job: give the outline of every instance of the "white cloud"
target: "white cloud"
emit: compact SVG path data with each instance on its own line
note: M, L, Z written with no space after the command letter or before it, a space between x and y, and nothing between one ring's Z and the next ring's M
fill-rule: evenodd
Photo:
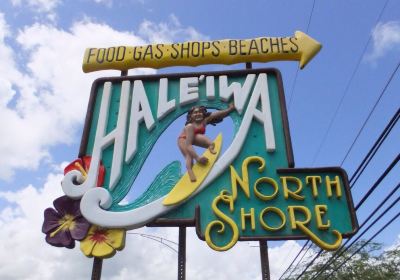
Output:
M84 50L88 47L106 47L118 45L142 45L157 39L164 42L167 37L162 35L167 32L173 34L176 39L179 32L182 39L192 38L193 34L200 34L192 28L186 29L180 26L169 26L168 30L163 28L164 24L145 23L152 28L140 37L131 32L123 32L115 30L106 24L96 23L90 20L77 22L68 30L61 29L51 25L37 24L25 27L16 34L11 33L2 15L0 14L0 77L0 119L7 121L2 121L2 140L0 144L0 167L0 179L7 180L11 179L16 169L36 169L44 159L50 159L49 148L62 144L78 143L80 135L79 129L83 122L91 85L95 78L102 76L119 75L114 71L104 71L96 73L84 74L81 69L81 64ZM13 40L15 37L20 49L13 49L5 39ZM155 73L150 69L138 69L129 73ZM16 61L23 61L18 66ZM19 60L16 59L17 53Z
M113 0L94 0L94 2L98 4L102 4L109 8L111 8L113 5Z
M57 7L62 1L60 0L11 0L12 5L19 8L23 7L27 7L28 8L32 11L38 14L44 14L48 20L49 19L52 22L54 22L57 16L55 10Z
M397 238L394 242L394 243L384 248L385 251L391 251L389 250L399 249L400 247L400 233L398 236L397 234Z
M29 7L33 10L37 11L38 12L51 12L62 2L59 0L11 0L11 2L14 6L19 7L23 5Z
M147 36L151 42L175 42L183 39L189 41L196 41L209 40L209 37L204 35L200 33L192 27L183 27L175 15L169 15L169 22L165 23L156 23L145 20L139 27L139 34L142 36Z
M367 56L367 60L374 61L381 57L385 56L389 52L395 49L400 49L400 21L391 21L384 23L381 22L376 25L372 32L372 36L373 48L372 52Z
M14 58L16 51L11 49L3 40L0 46L2 61L6 61L0 69L0 75L5 81L1 96L9 96L6 98L2 98L0 114L1 119L6 120L2 125L4 135L0 147L0 152L4 155L0 160L1 169L0 178L9 180L16 168L36 168L42 159L49 157L48 148L58 144L69 144L78 137L77 131L84 118L91 83L94 79L104 73L92 74L83 74L81 70L81 61L85 47L90 46L103 46L110 45L105 41L110 41L135 44L144 42L143 40L131 34L115 31L108 26L89 22L78 22L68 32L51 26L38 24L27 27L20 31L16 38L21 47L19 51L26 59L25 64L18 66L24 69L27 74L18 71Z
M92 260L87 258L80 252L78 242L75 249L56 248L47 244L41 231L44 209L52 206L52 201L63 194L60 185L62 173L53 173L48 176L45 185L40 188L30 185L16 192L0 192L0 200L6 201L8 205L0 213L0 241L0 279L4 280L25 279L29 280L66 279L90 279ZM261 272L260 267L259 248L249 246L249 242L240 242L232 249L223 253L213 251L202 241L197 238L194 229L189 228L187 232L187 278L195 280L214 279L260 279ZM117 253L113 258L104 261L102 279L107 280L150 279L176 279L177 273L177 253L164 245L152 240L136 235L128 234L125 249ZM277 279L301 247L295 241L289 241L269 250L269 254L272 279ZM177 242L178 238L178 228L143 228L135 231L158 236ZM177 245L171 245L177 249Z

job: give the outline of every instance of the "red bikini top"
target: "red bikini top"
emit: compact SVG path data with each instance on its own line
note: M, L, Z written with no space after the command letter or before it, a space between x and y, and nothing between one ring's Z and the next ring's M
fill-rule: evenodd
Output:
M199 134L205 134L206 130L206 129L205 125L203 125L199 127L194 129L194 135ZM182 132L182 134L178 137L181 138L186 139L186 136L184 132Z
M194 129L194 133L195 135L198 134L205 134L206 130L206 129L205 125L203 125L199 127Z

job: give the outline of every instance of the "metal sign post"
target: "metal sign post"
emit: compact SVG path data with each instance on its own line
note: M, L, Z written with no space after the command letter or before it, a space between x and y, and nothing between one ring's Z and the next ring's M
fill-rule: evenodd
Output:
M270 280L269 260L268 255L268 246L267 241L261 241L259 242L260 246L260 256L261 264L262 280Z
M99 280L101 279L102 267L103 259L95 257L94 258L93 262L92 273L91 280Z
M178 255L178 280L182 280L186 279L186 227L182 226L180 227L179 228L179 236Z

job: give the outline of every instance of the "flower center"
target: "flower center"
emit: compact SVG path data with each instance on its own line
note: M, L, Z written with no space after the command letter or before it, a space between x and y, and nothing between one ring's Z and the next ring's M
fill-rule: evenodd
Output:
M58 221L59 225L55 231L50 234L50 237L54 237L55 235L61 231L72 230L74 229L76 225L75 220L74 222L75 217L69 214L67 214L64 216Z
M99 229L98 228L90 238L90 240L100 243L105 242L107 239L107 231L105 230Z
M85 180L86 180L87 176L87 174L85 170L82 165L78 162L75 162L75 167L77 167L82 174Z

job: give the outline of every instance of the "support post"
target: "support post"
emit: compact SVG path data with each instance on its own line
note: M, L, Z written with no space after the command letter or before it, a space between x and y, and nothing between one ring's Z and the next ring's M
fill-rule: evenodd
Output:
M262 276L262 280L270 280L269 262L268 255L268 246L267 241L261 241L259 242L260 246L260 252L261 266Z
M103 259L95 257L94 256L93 264L91 280L100 280L101 278L102 269L102 265Z
M178 255L178 280L185 280L186 272L186 227L179 227L179 236Z

